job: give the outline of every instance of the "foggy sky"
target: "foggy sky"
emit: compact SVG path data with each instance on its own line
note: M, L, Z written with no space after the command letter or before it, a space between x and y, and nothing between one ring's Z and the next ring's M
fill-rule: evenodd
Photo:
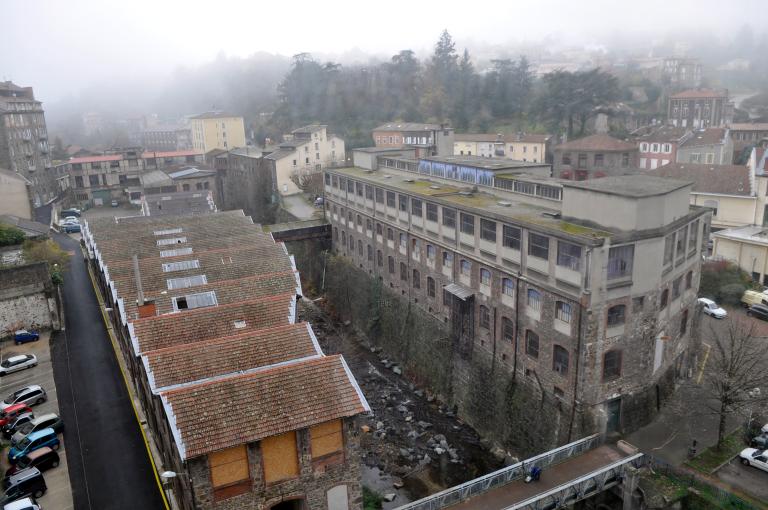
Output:
M513 44L601 44L607 40L631 36L640 41L686 33L710 34L720 38L731 38L745 25L750 25L756 33L763 33L758 23L763 17L765 0L539 0L434 1L298 0L285 1L185 0L32 0L14 1L0 0L0 78L35 87L36 96L43 101L57 100L97 83L127 80L149 84L161 81L180 66L196 66L222 54L244 57L259 51L289 55L305 51L317 54L340 55L351 50L387 56L407 47L423 54L431 49L443 28L448 28L460 49L483 44L501 48Z

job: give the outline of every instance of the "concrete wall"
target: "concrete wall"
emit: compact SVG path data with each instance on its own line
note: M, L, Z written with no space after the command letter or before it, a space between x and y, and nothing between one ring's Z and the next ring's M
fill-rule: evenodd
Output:
M58 308L55 289L51 281L46 262L0 269L0 336L4 336L18 329L59 328Z
M19 176L13 175L8 175L4 172L0 170L0 214L5 214L14 215L26 219L32 219L32 210L28 187L24 179Z
M244 126L244 122L242 117L224 117L218 118L192 119L192 133L193 147L198 150L205 152L215 149L224 149L226 150L245 146L246 142ZM226 138L222 135L226 131Z
M765 197L761 196L757 197L722 195L699 193L691 193L690 200L691 205L695 205L707 207L713 207L713 201L717 208L717 212L712 218L712 227L718 229L749 225L754 223L761 224L762 220L763 208L759 204L765 205Z

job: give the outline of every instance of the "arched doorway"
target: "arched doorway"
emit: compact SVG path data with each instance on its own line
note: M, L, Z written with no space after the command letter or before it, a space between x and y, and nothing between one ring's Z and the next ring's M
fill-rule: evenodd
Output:
M305 505L303 499L293 499L280 502L270 508L270 510L305 510Z

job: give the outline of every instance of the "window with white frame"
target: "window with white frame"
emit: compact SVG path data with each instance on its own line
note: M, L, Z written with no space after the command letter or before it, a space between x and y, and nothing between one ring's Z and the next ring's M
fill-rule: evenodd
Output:
M567 323L571 323L572 313L572 307L569 303L558 301L556 303L555 318L559 320Z
M514 296L514 280L510 278L502 278L502 294L509 296Z
M581 246L562 241L558 241L557 265L576 271L580 270L581 255L582 251Z
M535 311L540 311L541 307L541 296L540 292L534 289L528 289L527 294L527 306Z
M480 270L480 284L483 285L490 286L491 284L491 273L488 269L482 268Z

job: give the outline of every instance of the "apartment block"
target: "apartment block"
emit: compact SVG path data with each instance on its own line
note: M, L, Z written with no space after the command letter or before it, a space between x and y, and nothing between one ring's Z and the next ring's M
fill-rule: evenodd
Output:
M223 112L208 112L190 117L190 124L192 140L192 148L205 154L214 149L228 149L246 146L245 130L243 117Z
M678 148L693 135L692 131L685 128L677 128L670 126L660 126L649 133L637 138L637 143L639 151L639 160L638 167L642 170L651 170L676 161Z
M83 230L88 254L103 293L133 387L144 410L151 436L163 460L157 469L178 472L171 485L180 508L206 510L247 508L319 510L361 510L359 439L354 417L371 410L341 355L323 355L310 324L297 321L296 303L302 292L299 276L286 248L239 210L193 217L153 216L86 221Z
M675 161L678 163L698 163L712 165L729 165L732 163L734 154L734 145L728 128L720 128L714 127L711 128L696 130L679 145L676 152L676 157Z
M0 168L9 170L22 176L30 183L30 194L35 208L55 198L61 192L55 177L51 171L52 166L45 117L41 102L36 100L32 87L21 87L9 81L0 82Z
M465 155L469 156L473 155L492 158L498 157L527 162L549 162L548 155L552 136L544 134L534 134L518 133L513 135L469 134L455 134L454 139L454 155L459 156Z
M346 158L345 145L344 140L335 135L327 133L327 126L312 124L295 130L280 144L276 150L265 155L265 159L270 166L276 182L279 193L284 196L300 193L302 180L316 176L319 180L321 170L328 167L343 166Z
M546 394L576 414L578 423L594 423L578 433L629 431L648 421L679 378L695 365L695 339L689 335L699 281L702 248L709 234L710 209L689 206L690 182L635 175L576 182L519 174L461 174L457 164L422 161L414 167L395 167L328 169L324 179L327 217L332 224L333 250L427 313L450 326L455 359L494 360L531 391ZM453 380L462 409L470 405L461 398L475 382L470 378ZM569 437L561 428L559 438Z
M718 127L728 124L732 116L733 105L729 102L727 89L722 91L705 89L692 89L677 93L668 98L667 122L676 127L696 129L702 129L712 127Z
M417 157L438 156L451 156L454 152L454 131L451 127L440 124L433 124L402 122L391 122L379 126L373 129L372 136L375 146L381 148L392 148L409 147L415 149Z

